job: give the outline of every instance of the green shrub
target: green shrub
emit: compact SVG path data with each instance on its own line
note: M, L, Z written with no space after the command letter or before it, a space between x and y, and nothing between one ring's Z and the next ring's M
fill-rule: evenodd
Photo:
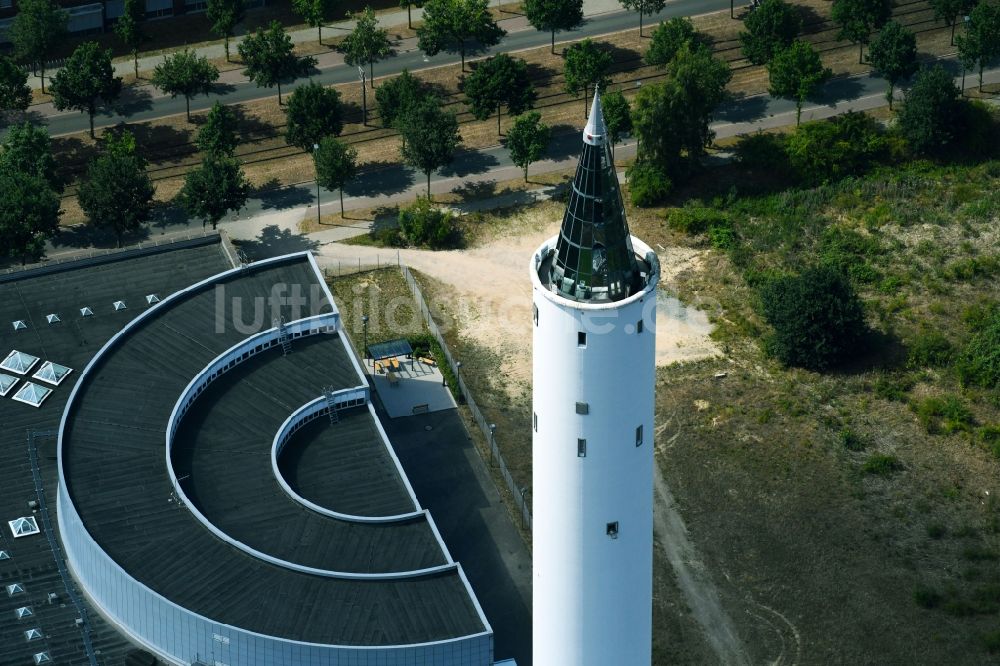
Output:
M943 600L942 595L932 588L922 585L918 585L914 590L914 599L917 605L927 609L938 607Z
M657 166L647 163L635 162L627 171L627 182L631 200L634 206L649 207L657 204L665 200L672 190L672 182L664 170Z
M974 423L974 419L972 414L959 398L952 396L928 397L913 405L918 420L929 434L947 434L970 430Z
M946 535L947 531L945 526L937 523L927 525L927 533L930 538L937 540L942 538Z
M907 366L911 368L938 367L945 367L950 364L954 356L954 350L948 339L938 331L932 330L924 330L919 333L908 346L907 353Z
M735 158L738 163L748 169L782 174L788 171L788 160L786 150L786 140L783 135L758 132L754 134L743 136L735 148Z
M846 278L837 270L827 267L816 267L805 270L798 276L783 277L767 281L759 291L764 316L775 331L765 343L766 350L787 365L816 370L824 370L846 359L861 348L866 334L862 304Z
M870 265L869 260L874 259L883 253L882 245L875 237L861 233L856 230L837 225L833 225L825 229L820 239L819 254L821 262L835 268L860 283L870 283L876 280L877 274L874 268Z
M816 184L835 181L849 175L861 174L884 157L887 151L881 128L874 119L860 112L850 112L832 119L803 123L787 140L787 154L789 162L797 176L806 183Z
M981 427L977 433L978 439L1000 460L1000 425L990 425Z
M454 215L449 211L433 207L430 201L423 197L419 197L415 203L401 210L399 214L399 228L404 237L413 245L429 247L433 249L452 248L460 246L461 238Z
M889 454L885 454L873 453L865 462L862 467L863 472L880 476L887 477L903 469L903 466L896 456Z
M666 214L666 220L669 228L691 235L703 234L713 227L731 227L731 222L727 215L723 212L711 207L691 206L669 209Z
M952 75L940 65L921 70L917 75L913 85L907 94L903 105L897 115L898 129L913 151L919 155L932 154L939 154L949 147L961 130L956 121L961 112L958 87L954 83Z
M962 558L972 561L994 561L1000 558L997 552L981 544L970 544L963 549L962 554Z
M872 390L877 397L887 400L902 402L906 400L908 392L912 389L915 384L914 380L907 375L896 376L888 375L881 375L876 377L872 385Z
M838 439L843 447L850 451L863 451L866 447L866 443L862 437L848 428L843 428L838 434Z
M990 318L980 325L959 356L956 365L961 382L966 385L976 385L987 388L995 388L1000 387L1000 310L994 309Z
M982 635L982 641L984 649L991 654L1000 653L1000 629L997 629Z

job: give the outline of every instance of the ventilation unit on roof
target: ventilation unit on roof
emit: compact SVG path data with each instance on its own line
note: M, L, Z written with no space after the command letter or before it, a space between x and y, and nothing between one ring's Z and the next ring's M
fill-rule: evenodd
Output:
M13 350L8 355L0 364L0 369L7 370L15 373L21 375L27 374L39 359L38 357L19 351Z
M48 652L40 652L33 655L34 662L36 666L43 663L51 663L52 661L51 657L49 656Z
M20 330L26 329L27 327L26 323L22 320L17 320L11 323L15 331Z
M19 380L19 378L6 374L0 373L0 397L6 396L13 388Z
M19 620L24 619L30 617L34 615L32 608L29 606L24 606L16 609L15 612L16 616Z
M31 377L57 386L64 380L66 376L72 372L71 368L49 361L45 361L36 373Z
M150 294L145 297L147 304L151 305L159 302L160 300L156 294Z
M38 408L52 392L52 390L41 385L30 382L26 382L15 394L12 399Z
M36 627L24 631L25 640L31 642L29 641L39 640L43 638L44 636L40 629Z
M51 313L46 315L46 319L48 324L52 324L57 323L61 321L61 318L57 315L59 314Z
M13 583L6 586L6 589L9 597L12 597L16 595L23 594L25 591L23 587L20 583Z
M32 516L17 518L8 522L14 538L18 538L35 534L40 532L36 519Z
M80 309L80 313L82 317L93 316L93 312L91 308L86 306Z
M118 300L113 303L113 307L115 311L120 311L126 309L126 305L124 301Z

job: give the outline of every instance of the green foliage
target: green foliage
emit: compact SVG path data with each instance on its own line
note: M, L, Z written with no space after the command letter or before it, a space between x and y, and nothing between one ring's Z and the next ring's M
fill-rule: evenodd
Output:
M239 44L238 51L246 66L243 74L260 87L278 87L279 104L282 104L281 89L281 82L294 78L316 64L315 58L309 57L300 58L295 55L293 45L290 37L278 21L272 21L266 29L260 28L254 33L245 37Z
M955 120L957 143L959 147L959 154L981 159L1000 156L1000 114L991 106L981 100L969 99L959 99L958 116Z
M205 153L212 153L223 154L232 156L238 143L237 130L237 118L232 109L216 101L207 115L206 120L197 133L196 144L199 150Z
M957 129L955 120L959 115L959 91L953 81L952 76L939 64L932 68L920 70L898 114L898 126L901 134L916 154L939 154L955 139Z
M415 203L401 210L398 218L400 230L410 243L417 246L424 246L433 249L441 249L460 246L461 238L454 215L450 211L434 208L429 199L420 196Z
M656 165L637 161L627 169L627 177L629 194L633 205L641 207L651 207L665 200L672 190L672 181L665 171Z
M904 469L903 465L896 456L889 454L872 453L862 465L862 471L867 474L871 474L884 477L888 477L895 473Z
M430 173L453 162L455 152L460 145L461 139L455 114L442 109L435 98L426 98L409 110L406 115L399 119L398 128L403 138L401 152L404 162L427 175L427 197L430 198Z
M188 172L179 195L180 203L190 216L202 219L204 228L206 222L211 224L214 230L219 222L229 211L238 211L246 202L250 187L244 175L240 162L230 155L215 153L210 153L204 156L200 166Z
M189 49L185 49L168 56L164 56L164 61L156 66L152 78L152 84L172 97L181 95L185 98L187 118L190 122L190 99L198 94L208 95L219 76L219 70L204 56L198 56L196 52Z
M572 45L566 50L564 70L565 82L565 89L569 94L577 95L582 92L586 103L589 99L589 92L592 87L606 88L610 82L609 70L613 62L612 54L588 38Z
M90 122L90 136L94 136L93 118L99 102L110 104L114 102L120 94L122 86L122 78L114 76L110 49L103 50L97 42L89 41L79 45L53 79L51 89L54 105L58 110L71 109L88 113Z
M817 253L821 263L837 270L857 283L870 283L876 279L877 273L869 261L874 261L883 253L883 249L877 237L859 232L853 229L839 225L831 225L823 231L818 244Z
M117 36L133 56L134 72L137 80L139 76L138 65L138 51L143 42L147 41L149 37L142 29L142 23L145 17L145 3L140 0L124 0L122 14L116 21L114 25L114 31Z
M838 432L837 437L839 443L848 451L857 452L864 450L866 447L866 441L859 435L848 428L843 428Z
M622 140L623 135L630 133L633 128L630 104L621 91L608 92L601 95L601 104L608 135L612 147Z
M753 134L742 136L735 148L735 158L738 163L751 170L759 170L763 172L775 172L782 173L787 171L788 166L786 148L786 137L781 134L772 134L759 131Z
M907 354L907 366L911 368L940 367L947 367L953 360L955 351L949 340L938 331L931 329L926 329L919 332L908 345Z
M572 30L583 23L583 0L525 0L522 4L522 10L530 24L537 30L551 32L552 53L555 53L554 42L556 32L567 30Z
M996 458L1000 459L1000 425L988 425L980 428L977 432L978 439L991 451Z
M864 44L868 43L871 33L880 28L891 18L892 0L834 0L831 10L831 19L841 27L837 39L845 39L859 45L862 50ZM864 62L859 52L859 63Z
M134 136L126 130L118 132L106 132L102 138L103 150L89 165L86 177L78 189L79 202L92 226L110 229L115 235L120 247L125 233L135 231L149 219L155 189L147 173L145 160L137 153Z
M400 74L384 82L376 88L375 95L382 126L387 128L394 127L398 119L406 115L409 110L431 93L422 86L420 80L404 69Z
M245 9L244 0L207 0L206 9L206 16L211 25L212 32L224 38L224 45L227 63L230 59L230 53L229 42L237 25L245 19Z
M373 64L387 57L393 53L387 30L379 27L377 18L371 7L366 7L360 14L356 13L349 16L357 21L354 29L347 35L339 46L339 50L345 54L345 63L351 66L359 66L368 65L373 79Z
M873 393L879 398L892 401L903 402L907 401L907 394L913 387L915 382L907 375L898 376L892 375L879 375L874 381L872 387Z
M947 534L947 530L944 525L937 523L933 523L926 526L926 528L928 537L937 540L942 539Z
M329 189L337 188L340 192L341 212L344 215L343 192L343 187L357 175L357 150L330 136L326 136L320 141L318 149L314 151L313 156L316 172L317 182L323 187Z
M314 146L327 136L339 136L343 127L342 117L343 113L338 91L315 82L311 82L295 89L289 99L286 109L286 126L285 139L288 144L296 146L306 152L312 151Z
M69 16L66 10L62 9L55 0L20 0L17 4L17 11L8 33L13 49L15 59L27 63L40 70L42 92L45 92L45 69L46 59L50 57L56 46L60 45L66 36Z
M947 26L954 26L958 17L964 14L975 5L977 0L929 0L929 3L933 9L936 20L944 20Z
M977 385L985 388L1000 389L1000 311L995 310L991 318L978 327L960 354L957 361L956 366L960 379L964 385Z
M829 120L808 122L800 126L786 140L786 152L789 163L799 179L808 184L817 184L835 181L849 175L860 175L885 156L887 149L883 133L877 121L863 113L851 111L841 116L837 116Z
M681 48L685 45L697 42L697 34L691 20L685 17L674 17L665 22L661 22L651 35L651 41L644 56L645 62L650 65L664 67L671 62Z
M941 605L943 598L941 594L932 588L922 585L918 585L914 590L913 596L916 604L923 608L930 609L935 608Z
M466 96L471 113L479 120L486 120L496 111L498 135L500 133L500 108L506 106L510 115L520 115L532 107L537 96L531 83L525 61L513 58L504 52L478 63L475 69L465 80L463 90Z
M862 304L846 278L837 269L822 266L807 269L798 275L775 278L765 282L759 291L764 316L774 331L765 344L767 352L785 364L815 370L824 370L848 359L862 347L866 331Z
M689 205L682 208L672 208L667 210L666 217L667 224L670 228L690 235L696 235L705 233L711 228L717 226L730 226L730 222L726 213L715 208Z
M26 111L30 105L32 97L31 89L27 84L27 73L20 68L12 59L0 53L0 112L9 111Z
M34 173L19 171L4 164L0 171L0 248L5 256L21 259L24 264L28 259L35 260L42 256L46 241L57 233L60 210L60 198L45 179Z
M919 422L929 434L948 434L969 431L974 424L973 415L957 396L947 395L942 397L932 396L915 402L910 406L916 414Z
M50 188L60 194L63 190L63 182L59 176L56 162L52 154L50 137L46 128L33 125L29 122L11 126L8 130L0 155L0 171L42 178Z
M469 40L475 40L480 45L486 47L497 45L506 33L493 19L488 8L488 0L427 0L424 6L423 23L417 28L418 48L430 57L442 51L460 53L463 72L465 68L466 45Z
M535 111L516 117L508 133L506 147L510 153L512 162L523 169L526 183L528 179L528 168L531 163L538 160L545 154L551 137L550 128L540 121L541 115Z
M643 16L648 15L655 14L661 11L666 5L666 0L619 0L620 4L628 11L638 12L639 16L639 21L640 35L642 34Z
M771 61L776 53L790 45L798 35L802 26L801 18L797 9L783 0L763 0L756 10L750 13L743 22L745 30L738 35L744 56L753 64L760 65Z
M339 4L337 0L292 0L292 8L303 20L307 24L312 27L316 27L318 31L318 41L322 45L322 24L326 21L333 15L334 8Z
M823 66L818 54L809 43L796 40L788 48L778 51L768 65L769 81L769 93L773 96L796 100L797 124L800 120L802 106L805 100L815 94L819 89L832 75L832 71Z
M980 1L969 14L969 20L965 34L959 36L956 40L960 60L965 67L971 67L973 62L977 65L979 76L979 91L983 90L983 73L985 68L1000 58L1000 6L992 2Z
M915 73L918 67L915 35L896 21L889 21L882 28L871 44L868 58L875 71L886 79L890 84L887 93L887 98L891 109L893 104L893 92L897 83Z
M1000 653L1000 629L995 629L997 630L988 631L981 636L981 641L985 650L989 653L992 654Z

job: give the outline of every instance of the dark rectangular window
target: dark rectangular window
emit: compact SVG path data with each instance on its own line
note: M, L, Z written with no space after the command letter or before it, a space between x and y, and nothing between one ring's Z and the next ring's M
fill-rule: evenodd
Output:
M585 347L587 344L587 334L584 332L578 332L577 342L579 347Z
M618 521L617 521L607 523L606 528L606 532L607 536L613 539L617 539L619 532L619 525Z
M577 451L578 457L586 457L587 453L587 443L586 439L577 439Z
M642 333L644 329L644 322L641 318L637 323L636 328L637 333Z
M635 446L638 447L643 443L643 426L641 425L635 428Z
M589 414L589 404L584 402L576 402L576 413L581 415L585 415Z

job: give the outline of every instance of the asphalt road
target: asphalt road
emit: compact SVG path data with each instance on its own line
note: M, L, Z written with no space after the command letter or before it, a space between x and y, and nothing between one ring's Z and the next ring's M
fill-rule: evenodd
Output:
M102 111L95 118L95 127L111 126L123 122L137 122L186 112L184 97L171 98L163 96L150 86L139 86L126 89L114 112ZM502 52L510 52L549 45L551 35L526 26L522 16L501 21L508 34L499 45L485 49L469 48L466 59ZM405 40L409 50L402 50L395 56L375 65L374 72L376 77L392 74L406 68L413 71L460 62L458 53L440 53L432 58L415 49L415 40ZM275 96L278 92L273 88L258 88L254 83L244 82L217 85L217 92L191 100L191 112L210 108L215 101L232 104ZM588 17L581 29L557 34L557 39L577 39L611 33L638 27L638 14L621 11ZM729 7L728 0L675 0L657 15L645 17L644 24L650 28L658 21L676 16L688 16L707 13ZM31 112L35 120L48 124L51 136L85 131L90 127L87 114L75 112L59 112L49 116L37 111ZM338 64L315 71L310 79L326 85L358 82L357 69ZM304 77L282 86L282 95L289 93L298 85L308 82L310 78Z

